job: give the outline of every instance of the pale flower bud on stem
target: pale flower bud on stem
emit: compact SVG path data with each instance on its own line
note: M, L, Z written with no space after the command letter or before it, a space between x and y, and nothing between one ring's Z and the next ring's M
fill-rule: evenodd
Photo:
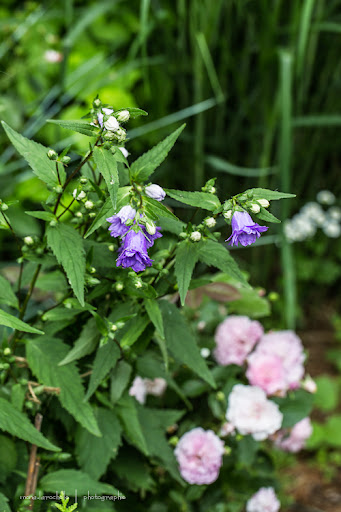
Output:
M259 213L260 211L260 205L256 203L252 203L250 207L250 210L254 213Z
M117 114L117 120L120 122L127 122L129 120L130 116L130 114L128 110L123 110Z
M259 199L257 200L260 206L266 208L270 205L270 202L266 199Z
M32 237L31 236L28 236L24 237L24 243L29 246L34 244L34 241Z
M205 225L209 228L213 228L216 224L216 220L212 217L210 217L204 220L206 221L204 221Z
M231 219L232 215L232 210L229 210L223 213L224 218L228 220Z
M120 128L119 124L117 120L114 116L110 116L104 123L104 127L108 130L114 132L115 132Z
M195 242L200 241L202 236L200 232L199 231L195 231L191 233L190 238L191 240Z
M50 149L49 151L48 149L47 155L50 160L56 160L58 158L58 154L54 150Z
M89 200L84 203L85 208L90 210L91 209L94 207L94 203L91 201Z

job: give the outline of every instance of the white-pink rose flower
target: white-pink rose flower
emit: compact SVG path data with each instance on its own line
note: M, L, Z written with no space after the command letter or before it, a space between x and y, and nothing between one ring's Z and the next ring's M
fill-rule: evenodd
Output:
M224 365L235 364L241 366L245 362L246 358L253 348L256 343L263 335L263 328L258 321L254 321L245 316L240 316L230 315L216 328L215 337L216 347L214 351L214 357L219 364Z
M154 379L144 379L146 389L147 393L156 396L160 396L165 392L167 385L167 383L165 379L161 378L156 378Z
M224 452L224 444L214 432L210 430L206 431L200 427L193 429L182 436L179 441L174 452L179 465L180 472L185 481L191 484L203 485L212 483L218 478Z
M295 453L299 451L304 448L306 440L310 437L313 431L311 423L310 418L307 417L296 423L290 431L287 429L283 430L276 434L275 441L275 445L285 451Z
M138 402L142 404L144 404L146 399L147 392L145 384L144 379L139 376L136 376L129 390L129 395L135 397Z
M278 405L268 399L264 391L260 387L237 384L233 387L228 399L228 406L226 414L226 419L243 435L252 435L254 439L259 441L267 438L280 429L283 420L283 416L279 409Z
M280 392L286 389L286 374L284 369L282 360L279 356L272 354L264 353L257 350L248 357L248 368L246 374L246 376L252 386L257 386L264 390L267 395L272 395L278 392Z
M278 512L280 509L280 503L272 487L261 487L248 501L246 507L246 512Z
M304 368L303 364L305 359L302 343L299 337L292 330L283 330L285 331L272 332L264 335L258 344L256 350L257 353L265 353L278 356L281 360L285 371L286 389L296 389L300 386L300 382L304 374Z

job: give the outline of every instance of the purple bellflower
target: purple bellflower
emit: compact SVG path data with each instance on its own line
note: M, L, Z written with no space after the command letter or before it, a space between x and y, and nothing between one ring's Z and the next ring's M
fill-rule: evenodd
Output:
M119 256L116 263L116 267L121 266L124 268L132 268L136 272L145 270L146 266L151 266L153 261L149 257L147 251L147 240L144 234L141 230L136 232L132 229L125 235L123 244L119 251Z
M129 228L125 223L130 219L134 219L136 214L136 210L129 205L125 205L127 206L122 207L118 213L106 219L107 221L111 223L111 226L108 228L112 237L118 237L123 235L128 232Z
M233 246L234 245L238 246L238 242L243 246L247 246L252 244L260 237L262 233L268 230L268 226L261 226L253 221L250 215L245 211L237 211L233 214L232 221L232 235L225 241L229 241L229 245Z
M162 237L163 235L160 233L161 229L160 227L156 226L156 232L153 234L149 234L146 229L145 226L141 226L142 230L146 237L146 239L147 249L148 249L154 245L154 241L157 239Z

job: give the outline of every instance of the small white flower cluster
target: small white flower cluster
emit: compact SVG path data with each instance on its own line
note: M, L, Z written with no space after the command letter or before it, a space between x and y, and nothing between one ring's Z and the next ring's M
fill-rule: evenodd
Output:
M318 228L321 228L325 235L331 238L338 238L341 234L341 209L337 206L332 206L335 202L335 197L333 193L327 190L320 190L317 195L317 202L309 202L303 206L299 212L290 219L285 222L284 229L286 237L290 242L301 241L311 238L316 234ZM321 205L330 206L328 210L324 210Z

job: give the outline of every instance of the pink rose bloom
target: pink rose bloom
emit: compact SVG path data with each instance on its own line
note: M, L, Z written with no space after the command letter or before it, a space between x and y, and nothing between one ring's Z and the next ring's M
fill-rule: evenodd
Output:
M219 436L222 437L226 437L231 434L234 434L235 428L232 424L228 422L224 422L219 432Z
M257 350L248 357L248 367L246 375L251 385L259 387L265 391L267 395L271 395L286 389L286 385L285 372L281 358L274 354L261 353Z
M280 508L280 503L272 487L261 487L248 501L246 507L246 512L278 512Z
M138 402L142 404L144 404L146 399L147 392L145 384L144 379L139 376L136 376L129 390L129 395L135 397Z
M270 354L278 356L282 361L283 366L285 373L285 377L286 383L285 390L290 389L296 389L300 386L300 382L304 374L304 368L303 364L305 359L302 343L299 337L292 331L287 330L265 334L261 339L257 346L256 352Z
M165 379L161 378L156 378L154 379L144 379L146 389L147 393L156 396L161 396L165 392L167 385L167 383Z
M237 384L233 388L228 399L228 406L226 414L226 419L243 435L251 434L255 440L259 441L267 438L281 428L283 416L279 409L278 405L267 399L265 392L260 387Z
M209 430L205 431L200 427L193 429L182 436L179 441L175 449L174 453L179 464L179 469L182 476L187 483L200 485L213 483L218 477L220 468L222 464L222 458L224 451L224 444L216 435L213 431Z
M289 433L287 429L279 432L276 436L275 441L275 445L285 451L295 453L299 451L304 448L306 440L311 436L313 430L311 423L310 418L305 418L301 420L301 421L294 425Z
M231 364L242 366L247 356L251 351L256 343L263 336L263 328L258 321L253 321L245 316L238 316L230 315L216 328L215 337L216 347L214 351L214 357L218 363L225 366Z

